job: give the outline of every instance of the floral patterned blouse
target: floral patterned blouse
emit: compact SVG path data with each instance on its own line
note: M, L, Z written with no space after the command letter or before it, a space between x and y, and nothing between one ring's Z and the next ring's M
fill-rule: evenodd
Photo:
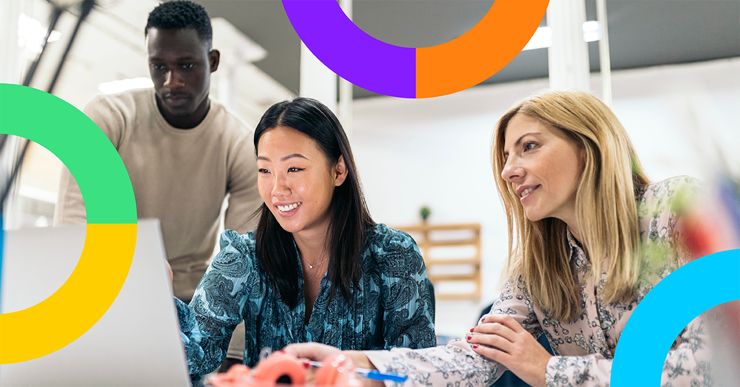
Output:
M545 334L555 354L548 362L545 377L547 387L564 386L609 386L612 360L621 333L633 310L652 287L682 263L685 257L676 247L677 232L675 207L678 189L686 188L695 192L699 189L696 180L686 177L678 177L652 184L636 192L641 242L644 248L665 252L658 257L651 255L638 285L638 291L629 303L605 303L598 292L605 284L606 272L596 285L591 275L586 275L590 268L589 259L571 236L567 235L572 273L580 285L581 315L571 322L555 320L533 305L521 277L505 284L502 294L494 303L490 314L509 314L535 337ZM489 386L505 372L505 367L476 354L465 341L460 340L444 346L422 350L395 349L391 351L369 351L364 353L379 370L409 375L407 384L423 386ZM705 344L707 340L701 319L697 318L690 323L676 340L666 359L660 384L671 387L688 386L696 387L711 385L712 381L709 368L709 354Z
M261 349L266 347L276 351L291 343L317 342L348 350L387 349L395 347L426 348L435 345L433 292L426 273L424 262L413 239L405 233L379 223L367 236L362 255L363 275L358 288L353 292L354 300L350 305L340 296L330 297L331 284L326 275L321 280L319 292L307 326L304 319L306 311L304 300L292 310L283 303L266 281L266 276L260 269L254 254L255 248L254 231L241 235L231 230L224 231L220 241L221 251L213 260L197 288L189 306L176 298L183 341L191 376L194 383L202 376L214 370L226 356L227 347L235 326L244 320L246 329L244 355L244 363L252 367L258 362ZM300 301L304 299L302 274L300 280ZM298 257L295 265L301 266Z

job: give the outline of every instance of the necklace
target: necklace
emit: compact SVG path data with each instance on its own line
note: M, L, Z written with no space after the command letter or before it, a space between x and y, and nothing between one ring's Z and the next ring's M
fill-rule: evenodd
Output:
M308 265L310 269L314 269L313 268L322 264L326 262L330 258L327 258L324 260L318 263L313 265L309 264L306 260L301 257L301 260Z

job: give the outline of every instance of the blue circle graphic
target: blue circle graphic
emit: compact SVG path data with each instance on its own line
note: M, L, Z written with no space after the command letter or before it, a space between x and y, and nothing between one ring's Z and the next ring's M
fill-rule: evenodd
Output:
M684 265L659 282L643 299L630 317L619 340L612 365L611 387L640 386L660 386L663 367L670 347L681 332L691 321L702 313L718 305L740 299L740 250L728 250L700 258ZM707 284L711 284L711 291L706 291Z

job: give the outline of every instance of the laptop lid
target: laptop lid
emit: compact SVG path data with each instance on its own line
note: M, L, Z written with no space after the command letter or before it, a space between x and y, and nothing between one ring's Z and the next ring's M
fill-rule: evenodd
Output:
M136 248L130 272L118 296L106 314L85 334L67 346L44 357L21 363L0 365L0 387L9 386L191 386L168 274L164 262L166 258L159 220L139 220ZM83 248L86 231L86 225L51 228L28 229L8 231L5 236L5 249L0 296L0 311L6 313L25 309L42 301L59 289L74 270ZM48 329L55 329L53 316L48 316Z

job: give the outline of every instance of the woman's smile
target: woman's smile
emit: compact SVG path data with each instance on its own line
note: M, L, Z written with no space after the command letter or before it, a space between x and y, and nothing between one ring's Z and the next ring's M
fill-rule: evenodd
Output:
M521 203L524 204L526 199L530 197L533 192L541 186L539 185L530 185L526 186L522 186L517 189L517 193L520 198Z
M297 212L298 211L298 207L303 203L301 202L293 202L295 203L288 204L284 204L282 205L278 204L274 205L278 208L278 211L279 215L284 216L286 217L291 216Z

